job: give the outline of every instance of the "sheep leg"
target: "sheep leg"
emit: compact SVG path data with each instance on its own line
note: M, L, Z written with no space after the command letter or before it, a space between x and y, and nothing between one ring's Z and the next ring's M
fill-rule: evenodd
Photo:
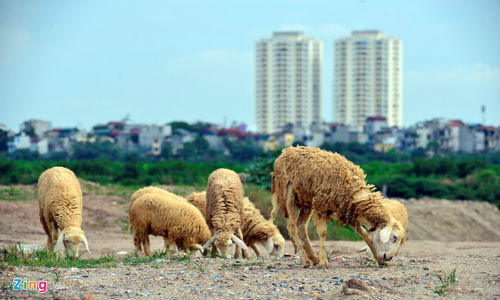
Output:
M359 224L354 227L355 231L359 234L368 246L370 249L375 259L376 260L380 263L376 255L376 251L373 243L369 235L363 227L362 228Z
M143 238L142 242L144 250L145 255L147 256L151 256L150 245L149 234L146 234Z
M303 244L303 248L307 254L307 255L313 262L316 266L320 262L312 247L307 231L308 223L313 210L309 208L304 207L300 209L297 223L298 227L298 235Z
M48 246L47 244L48 250L50 252L54 252L54 250L56 243L58 239L59 234L56 223L52 221L49 221L47 225L48 225L49 228Z
M326 251L325 244L327 233L327 228L326 219L323 217L315 217L315 221L317 232L320 238L320 242L319 261L319 265L322 267L327 267L328 263L326 255Z
M217 256L218 250L215 244L215 243L216 242L212 243L212 249L211 254L212 258L216 258Z
M288 217L287 228L290 237L294 244L298 245L301 251L300 255L302 262L306 265L310 265L311 261L306 252L304 251L303 246L299 239L298 234L296 220L295 212L294 197L292 197L293 191L293 185L289 184L288 187L286 200L286 208L289 215Z
M250 247L253 249L257 257L260 257L261 255L261 253L256 244L252 244Z
M141 234L137 231L134 231L134 242L135 248L137 252L141 252L142 250L142 241L140 235Z

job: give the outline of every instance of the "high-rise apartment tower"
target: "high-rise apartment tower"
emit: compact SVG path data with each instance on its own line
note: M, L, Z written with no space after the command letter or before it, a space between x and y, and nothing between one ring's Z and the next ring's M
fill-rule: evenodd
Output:
M300 32L274 32L272 38L262 39L256 42L255 51L256 75L255 79L256 91L256 122L258 131L264 133L273 133L281 131L290 124L294 126L306 129L321 122L321 107L322 97L321 93L322 69L322 43L314 38L309 38Z
M402 126L402 42L394 37L386 36L381 31L368 30L366 31L353 31L352 36L339 39L334 42L334 82L333 86L334 108L334 122L360 126L364 125L367 117L385 117L389 126Z

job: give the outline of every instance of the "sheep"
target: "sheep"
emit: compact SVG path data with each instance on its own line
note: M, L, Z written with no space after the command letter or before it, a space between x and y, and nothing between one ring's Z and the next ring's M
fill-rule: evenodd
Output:
M131 195L129 203L129 210L132 205L136 199L137 199L141 196L148 193L159 193L164 195L167 197L177 197L180 201L180 199L184 199L180 197L163 189L156 187L152 186L148 186L140 189L136 191ZM178 252L178 249L175 242L166 238L164 239L165 249L170 251L173 252ZM131 232L131 225L129 222L128 231L129 232Z
M78 257L80 243L83 243L87 251L90 253L87 239L81 227L82 223L82 192L78 180L72 171L63 167L53 167L43 172L38 179L38 190L39 214L41 223L47 235L47 247L50 252L58 252L62 245L64 245L66 255L72 258Z
M363 238L379 263L384 264L397 254L405 233L403 225L382 205L383 197L379 192L374 192L374 187L366 183L363 170L337 153L333 153L318 149L300 146L285 148L275 162L271 188L273 209L271 213L271 220L275 217L279 208L283 213L284 217L288 219L287 229L293 242L301 251L301 259L304 264L312 264L327 267L325 244L327 229L326 222L331 218L338 221L341 226L348 224ZM313 211L317 231L320 238L320 257L315 254L307 234L307 224ZM298 219L295 216L295 206L299 209ZM364 227L368 228L369 234Z
M272 221L268 221L261 215L260 210L255 207L248 197L244 197L243 205L244 209L243 223L242 230L245 244L252 248L257 256L261 256L260 250L258 249L257 245L264 247L269 253L269 255L279 257L283 256L285 241L277 228ZM248 252L243 252L245 258L248 258Z
M145 193L134 201L129 211L129 221L134 231L134 244L138 252L143 249L146 256L150 256L151 252L149 246L149 234L163 236L166 240L176 244L180 249L185 251L192 250L202 250L201 244L210 239L210 231L200 211L183 199L174 194L167 192L169 194L152 192L150 193Z
M243 239L241 230L243 215L243 188L239 177L234 171L220 168L214 171L209 177L206 190L206 197L207 201L206 210L206 220L213 237L209 241L203 245L203 250L212 244L212 256L215 257L219 250L222 256L228 256L229 247L233 242L236 244L235 257L240 257L240 249L247 250L248 248L242 240Z
M285 241L277 228L272 221L265 220L264 218L248 197L243 197L243 207L244 209L242 230L244 243L248 246L252 248L257 256L261 256L261 253L257 245L259 245L267 250L271 256L276 256L281 257L283 254ZM198 208L202 213L206 215L206 192L195 192L186 197L186 200ZM247 251L243 251L244 258L249 258L249 255Z

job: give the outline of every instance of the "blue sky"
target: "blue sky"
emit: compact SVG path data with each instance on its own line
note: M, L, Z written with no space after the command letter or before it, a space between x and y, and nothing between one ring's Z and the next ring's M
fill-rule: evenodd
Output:
M403 72L404 125L435 117L458 118L468 122L481 122L480 105L487 105L486 123L498 125L500 121L500 2L495 0L453 1L235 1L0 1L0 121L16 131L22 121L32 118L51 120L54 126L80 126L89 129L93 124L122 119L128 113L132 121L144 123L164 123L174 120L203 120L222 123L224 119L244 122L254 129L254 44L257 39L271 36L274 30L300 30L324 42L323 85L323 119L332 122L333 39L350 35L351 30L376 29L401 39L404 47Z

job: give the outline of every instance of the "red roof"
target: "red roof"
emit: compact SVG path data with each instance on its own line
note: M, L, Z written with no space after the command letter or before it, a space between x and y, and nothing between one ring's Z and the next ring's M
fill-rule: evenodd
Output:
M458 119L452 119L454 120L449 120L448 125L450 127L462 127L466 125L460 120Z
M123 125L123 122L117 121L111 121L106 125L119 126Z
M373 117L368 117L367 116L366 121L372 122L377 121L386 121L387 119L385 117L381 116L371 116Z

